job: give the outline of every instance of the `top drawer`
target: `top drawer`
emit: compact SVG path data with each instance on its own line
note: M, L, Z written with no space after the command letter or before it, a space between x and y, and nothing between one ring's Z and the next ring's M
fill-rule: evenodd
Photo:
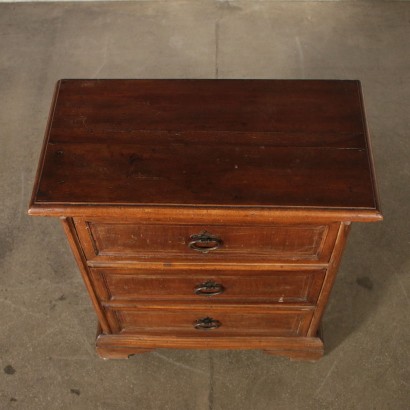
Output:
M204 263L265 263L288 262L307 263L311 262L328 263L336 239L339 223L323 224L277 224L249 226L245 225L197 224L181 224L147 223L132 221L112 221L101 219L87 219L77 218L74 222L86 256L89 261L110 262L128 261L133 262L158 262L169 263L173 262Z

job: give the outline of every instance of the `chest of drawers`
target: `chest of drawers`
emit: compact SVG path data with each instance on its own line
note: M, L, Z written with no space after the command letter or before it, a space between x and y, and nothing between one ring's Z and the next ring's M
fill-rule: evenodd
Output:
M317 360L323 353L323 343L317 331L334 281L351 222L381 221L359 81L197 80L62 80L57 83L29 212L33 215L60 217L98 318L97 351L103 358L119 358L158 348L233 349L262 349L269 353L300 359Z

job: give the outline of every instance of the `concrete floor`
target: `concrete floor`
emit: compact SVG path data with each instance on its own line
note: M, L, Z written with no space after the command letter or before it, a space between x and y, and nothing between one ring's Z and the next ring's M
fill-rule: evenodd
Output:
M410 111L410 2L370 2L184 1L144 1L131 3L0 4L0 11L0 176L1 180L0 293L0 409L133 409L154 410L371 409L405 410L410 408L409 371L410 217L410 141L408 130ZM253 351L159 351L133 357L127 361L102 361L94 353L95 317L58 220L25 216L40 150L54 84L58 78L89 78L315 78L360 79L363 86L385 221L378 224L357 224L353 228L338 279L324 320L327 354L317 363L292 362Z

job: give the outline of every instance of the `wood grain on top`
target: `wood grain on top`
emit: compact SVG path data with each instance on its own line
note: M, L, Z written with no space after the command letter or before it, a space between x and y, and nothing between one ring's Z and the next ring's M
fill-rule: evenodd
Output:
M54 106L51 113L45 147L31 207L47 204L74 205L107 205L112 204L168 206L181 205L203 206L296 207L331 209L356 209L378 210L359 81L281 80L61 80L57 86Z

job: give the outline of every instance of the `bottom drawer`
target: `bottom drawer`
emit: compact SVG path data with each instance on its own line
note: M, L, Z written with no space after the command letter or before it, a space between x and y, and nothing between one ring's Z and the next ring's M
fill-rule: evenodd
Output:
M207 337L230 336L306 336L313 313L313 309L273 309L265 308L245 309L222 307L184 307L150 309L144 308L116 307L117 308L106 307L107 316L115 333L132 334L180 336L200 336Z

